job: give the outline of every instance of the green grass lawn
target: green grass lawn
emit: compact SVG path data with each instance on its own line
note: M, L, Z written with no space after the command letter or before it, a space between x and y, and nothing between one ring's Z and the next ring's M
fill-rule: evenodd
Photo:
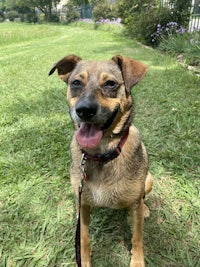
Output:
M118 35L90 28L75 26L33 25L1 23L0 28L0 88L1 92L0 103L0 146L0 267L64 266L68 267L75 266L74 249L74 239L76 220L74 201L69 179L70 154L69 147L73 131L65 98L65 84L55 75L48 78L48 73L54 62L68 54L73 53L85 59L109 59L117 53L143 61L149 66L149 73L142 82L134 88L133 93L135 100L135 124L141 131L150 156L150 169L155 178L153 191L148 197L147 202L151 212L151 217L145 220L144 233L144 248L147 267L198 267L200 260L200 224L199 169L200 111L200 79L192 73L181 67L173 59ZM131 233L128 212L105 209L98 209L93 212L91 224L92 260L95 267L122 267L129 266Z

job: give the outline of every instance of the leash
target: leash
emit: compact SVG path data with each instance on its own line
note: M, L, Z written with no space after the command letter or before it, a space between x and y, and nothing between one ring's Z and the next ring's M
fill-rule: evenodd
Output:
M105 163L112 160L116 158L120 155L122 148L124 145L128 137L129 133L129 126L125 131L117 147L113 150L108 151L108 152L103 154L91 155L87 153L82 150L82 155L80 167L81 173L81 180L78 191L78 215L76 231L75 240L75 247L76 259L77 267L81 267L81 225L80 220L81 202L81 198L83 190L84 180L85 182L87 178L86 171L86 160L91 160L95 161L106 162Z
M86 159L83 152L80 165L81 175L81 180L78 191L78 215L76 231L75 240L75 244L76 262L78 267L79 267L83 266L81 264L81 234L80 219L81 201L81 197L83 189L84 180L86 180L87 176L86 177L85 167Z

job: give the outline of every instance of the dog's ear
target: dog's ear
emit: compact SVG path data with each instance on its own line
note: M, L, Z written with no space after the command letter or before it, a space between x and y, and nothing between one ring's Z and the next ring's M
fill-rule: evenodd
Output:
M144 64L140 62L120 55L117 55L112 58L112 59L120 68L122 72L122 73L126 88L127 91L130 92L133 86L137 84L145 75L147 71L147 66Z
M65 57L61 59L61 60L54 64L54 65L51 70L50 69L49 75L52 75L56 69L57 69L59 77L65 82L67 82L70 75L70 74L77 64L81 59L81 58L75 55L69 55Z

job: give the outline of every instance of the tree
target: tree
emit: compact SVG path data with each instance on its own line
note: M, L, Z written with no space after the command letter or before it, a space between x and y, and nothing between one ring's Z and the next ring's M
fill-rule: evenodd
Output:
M44 14L48 22L52 20L52 10L53 4L55 5L59 3L61 1L57 0L21 0L6 0L6 8L10 8L9 9L16 7L16 6L21 7L27 7L31 9L37 8L39 10Z
M107 0L101 0L95 4L93 11L93 16L95 20L96 21L100 21L102 19L110 19L117 18L117 6L116 4L111 5Z
M0 22L4 21L5 17L4 15L5 9L5 0L0 0Z
M76 6L84 6L90 3L90 1L88 0L71 0L70 2L74 4Z

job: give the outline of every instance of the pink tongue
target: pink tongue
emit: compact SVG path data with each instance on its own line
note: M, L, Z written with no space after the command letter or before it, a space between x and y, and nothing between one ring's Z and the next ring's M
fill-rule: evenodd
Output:
M81 123L80 127L79 128L76 133L76 138L81 147L86 148L92 148L96 147L101 140L103 135L102 131L100 129L97 125L93 124Z

